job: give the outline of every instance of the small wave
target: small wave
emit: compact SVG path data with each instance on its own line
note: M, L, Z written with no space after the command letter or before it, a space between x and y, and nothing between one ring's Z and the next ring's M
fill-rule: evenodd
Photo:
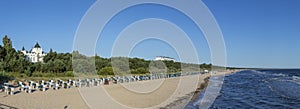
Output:
M273 92L276 92L276 90L271 87L273 86L269 85L268 84L268 88Z
M288 77L288 75L284 73L274 73L266 71L252 70L251 71L257 74L269 75L283 77Z
M249 70L252 72L259 74L267 74L267 72L260 71L256 70Z
M274 76L278 76L287 77L288 75L281 73L277 73L279 74L271 74Z
M296 76L292 76L292 78L291 82L293 82L299 85L300 83L300 77Z
M292 76L293 80L300 80L300 77L296 76Z

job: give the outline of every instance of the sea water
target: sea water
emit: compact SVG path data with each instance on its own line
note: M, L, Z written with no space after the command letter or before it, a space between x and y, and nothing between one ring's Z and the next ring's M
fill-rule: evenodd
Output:
M235 108L239 109L244 108L273 109L300 109L300 70L244 70L246 71L241 71L224 77L223 85L218 95L209 108L213 109L215 108L222 109ZM199 101L201 101L206 92L202 92L197 100L189 103L185 108L188 109L197 109L201 107Z

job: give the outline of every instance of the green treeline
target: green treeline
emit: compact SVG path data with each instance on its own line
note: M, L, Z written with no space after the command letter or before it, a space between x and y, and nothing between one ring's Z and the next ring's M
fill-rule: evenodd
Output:
M73 51L72 53L57 53L51 49L44 58L44 63L39 62L35 63L29 62L24 54L20 51L15 50L12 45L12 41L5 35L2 40L3 45L0 45L0 78L4 78L4 76L23 77L70 77L74 76L73 71L80 73L95 72L99 75L114 75L113 71L128 72L132 74L145 74L149 73L149 65L159 68L162 67L161 62L158 62L136 58L117 57L109 58L103 58L96 55L96 56L89 57L81 54L77 51ZM196 69L198 68L210 70L211 68L211 64L200 64L202 65L194 64L189 64L177 62L169 61L162 61L167 68L167 73L173 73L182 71L181 65L186 66L190 70ZM123 66L125 62L129 62L129 67ZM112 62L114 63L114 67L112 67Z

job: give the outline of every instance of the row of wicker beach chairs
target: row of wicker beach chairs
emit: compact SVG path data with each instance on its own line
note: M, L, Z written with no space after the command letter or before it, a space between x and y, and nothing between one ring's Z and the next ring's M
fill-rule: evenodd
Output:
M133 76L121 76L102 78L84 79L80 79L72 80L70 79L65 81L60 79L54 80L50 80L46 81L42 80L37 82L35 81L28 80L22 81L18 81L18 83L13 85L14 84L5 83L1 85L0 86L1 91L7 94L8 95L13 95L20 92L31 93L35 91L46 91L50 89L56 90L63 89L68 89L72 87L79 87L77 88L84 87L90 87L104 85L114 84L123 83L127 83L139 81L143 81L156 79L167 78L178 77L182 75L180 73L176 73L174 74L156 74L140 76L137 75Z

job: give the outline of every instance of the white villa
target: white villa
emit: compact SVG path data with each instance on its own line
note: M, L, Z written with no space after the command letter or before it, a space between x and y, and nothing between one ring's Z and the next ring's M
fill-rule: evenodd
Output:
M30 62L35 62L33 63L38 62L43 62L43 59L46 54L46 53L42 51L42 49L38 43L36 43L34 47L29 51L26 51L24 47L22 48L21 52L24 53L24 54L26 57Z
M173 62L177 61L173 58L164 56L158 56L154 59L157 61L175 61Z

